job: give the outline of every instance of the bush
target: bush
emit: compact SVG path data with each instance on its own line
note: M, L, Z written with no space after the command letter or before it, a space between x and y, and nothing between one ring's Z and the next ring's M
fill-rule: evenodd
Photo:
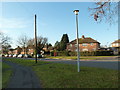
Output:
M77 56L77 52L69 52L69 55L72 56Z
M52 51L51 53L50 51L50 56L54 56L54 51Z
M113 51L96 51L88 52L90 51L86 51L84 52L80 52L80 56L108 56L113 55ZM72 56L77 56L77 52L70 52L69 55Z
M69 56L69 52L67 51L58 51L57 54L59 56Z
M80 56L108 56L113 55L113 51L93 51L91 52L87 51L83 51L85 52L80 52ZM71 51L56 51L56 55L59 56L77 56L77 52L73 51L75 52ZM54 53L55 51L51 52L50 51L50 56L54 56Z

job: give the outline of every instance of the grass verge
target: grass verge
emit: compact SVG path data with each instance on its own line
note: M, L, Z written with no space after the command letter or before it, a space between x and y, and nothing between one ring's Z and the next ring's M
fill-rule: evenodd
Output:
M117 88L118 86L118 72L117 70L113 70L97 68L85 67L81 67L81 70L78 74L76 65L72 65L66 64L55 63L43 61L38 61L37 65L36 63L35 65L34 60L30 60L16 59L11 59L7 58L9 59L5 59L3 60L7 60L24 65L32 67L32 68L36 73L40 80L41 84L43 88Z
M11 67L8 65L4 63L2 63L2 88L6 88L7 85L13 72L12 71Z

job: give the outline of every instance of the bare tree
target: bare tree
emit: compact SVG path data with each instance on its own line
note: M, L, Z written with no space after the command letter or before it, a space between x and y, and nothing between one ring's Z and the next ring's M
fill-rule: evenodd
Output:
M38 53L43 49L46 44L47 44L48 40L46 37L38 36L37 39L37 51ZM28 42L28 47L34 47L34 39L29 39Z
M3 32L0 32L0 43L1 45L5 45L10 43L10 37L6 36Z
M24 52L24 54L27 54L27 49L28 41L28 37L24 34L25 35L21 35L18 39L18 41L17 41L19 45L23 48Z
M118 20L117 16L118 18L118 5L119 7L118 2L111 2L111 0L106 0L106 2L103 1L105 0L99 0L98 2L94 3L95 7L92 7L88 9L91 11L91 16L93 16L95 20L95 21L100 22L104 21L110 24L110 25L117 22Z
M40 36L37 38L38 42L37 40L38 44L38 50L42 50L47 43L48 41L49 40L45 37Z
M10 41L11 40L10 37L6 36L3 32L0 32L0 48L2 48L2 53L7 54L8 54L9 49L11 48Z

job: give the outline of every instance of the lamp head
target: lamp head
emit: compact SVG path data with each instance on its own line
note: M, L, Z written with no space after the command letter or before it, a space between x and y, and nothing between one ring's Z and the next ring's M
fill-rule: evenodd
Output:
M79 11L79 10L75 10L73 11L77 16Z

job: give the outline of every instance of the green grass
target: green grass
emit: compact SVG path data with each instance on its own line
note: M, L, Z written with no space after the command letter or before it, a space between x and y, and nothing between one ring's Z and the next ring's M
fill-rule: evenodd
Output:
M30 60L16 59L5 59L3 60L7 60L24 65L32 67L35 72L39 78L42 86L44 88L117 88L118 86L118 71L116 70L103 69L97 68L85 67L81 67L81 70L78 74L76 65L65 64L55 63L43 61L38 61L37 65L36 63L35 65L35 61Z
M2 63L2 88L5 88L10 80L10 78L13 72L10 66L4 63Z
M117 78L118 73L117 71L104 69L95 68L85 67L81 67L81 70L78 74L77 69L78 68L74 65L60 64L48 64L50 65L45 65L37 66L33 67L36 72L36 73L43 83L42 84L43 87L48 88L113 88L117 87L118 83L118 76Z

